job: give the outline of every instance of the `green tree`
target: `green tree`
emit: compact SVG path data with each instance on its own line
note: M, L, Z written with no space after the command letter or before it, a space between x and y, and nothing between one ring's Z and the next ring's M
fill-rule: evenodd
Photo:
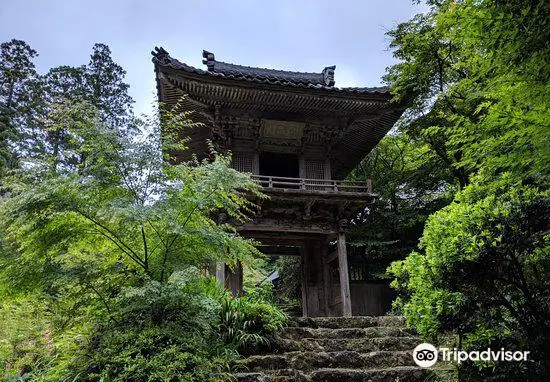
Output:
M93 322L114 322L121 331L132 326L118 315L133 302L118 298L129 288L156 288L167 292L171 287L166 285L172 275L194 267L204 270L209 269L213 262L223 260L230 266L257 253L251 242L240 237L230 225L217 225L213 218L218 213L222 212L241 222L250 206L247 196L250 192L259 195L257 186L249 177L230 168L228 158L213 154L213 161L197 163L168 164L160 152L183 148L183 144L177 140L183 129L193 126L184 117L164 118L162 141L157 117L141 125L150 135L135 139L122 136L110 127L103 124L95 108L88 104L60 103L57 112L65 117L57 119L78 124L78 153L86 154L86 162L72 171L51 171L51 164L37 162L32 168L23 170L11 182L12 196L2 201L0 210L4 240L15 250L3 252L0 261L0 284L3 295L12 298L32 296L46 301L47 310L53 314L54 337L58 339L72 330L81 330L85 335ZM185 298L201 300L201 296L184 290ZM68 349L59 356L68 358L75 348L66 344ZM136 326L131 333L140 334ZM172 332L182 329L172 328Z
M44 106L42 110L41 127L43 135L35 141L41 142L30 156L38 160L50 162L52 171L67 170L73 169L78 164L79 158L75 156L74 149L79 145L78 128L79 122L86 124L85 119L90 117L90 107L81 101L87 97L87 92L84 66L78 67L60 66L50 69L42 79L44 91ZM82 114L81 118L77 114Z
M458 185L448 167L441 164L439 156L433 152L427 144L413 140L404 132L397 131L384 138L349 176L355 180L371 179L377 197L375 203L358 216L349 235L349 245L359 248L351 251L357 255L361 254L368 266L369 280L387 280L386 269L391 261L400 260L417 247L427 217L448 203Z
M24 134L31 130L36 120L36 115L33 111L37 105L37 92L39 88L39 77L36 72L33 60L37 55L36 51L23 41L14 39L1 44L0 63L0 177L5 168L16 168L17 157L21 155L17 151L16 143L20 140L25 138Z
M235 299L210 276L214 262L224 260L231 268L238 260L246 264L257 251L252 242L239 236L231 225L217 224L214 219L220 212L239 222L248 218L250 194L262 197L251 178L229 168L230 158L212 152L209 161L173 164L167 153L185 150L184 130L194 126L184 115L165 113L144 120L133 117L123 69L112 60L108 46L96 43L89 65L78 67L62 66L53 68L44 76L37 75L31 62L36 53L21 40L3 44L2 121L11 128L2 130L0 149L5 158L23 163L0 175L8 193L0 193L0 361L9 379L47 381L74 380L184 380L188 381L225 380L228 361L236 357L238 347L268 345L270 336L283 324L286 315L252 290Z
M404 61L392 67L386 77L393 87L396 99L413 104L405 132L417 140L425 142L449 167L461 186L452 203L430 217L425 227L419 251L414 252L404 261L394 263L390 270L396 278L393 284L401 294L396 304L423 335L434 337L446 331L453 331L459 335L459 345L472 350L487 346L531 350L532 361L519 365L499 363L495 364L463 365L461 370L473 378L486 378L494 374L518 379L541 380L548 378L550 299L549 291L548 196L550 149L548 145L550 92L547 86L550 74L548 36L547 25L550 5L542 1L431 1L431 11L399 26L390 33L397 57Z
M249 242L240 239L228 225L217 226L210 217L218 208L239 221L245 218L244 212L249 205L245 191L257 192L255 185L248 177L227 168L228 159L217 155L212 162L169 165L164 162L154 137L160 135L160 127L156 126L150 135L138 140L121 137L98 122L92 108L85 120L79 120L79 152L87 154L87 164L76 171L65 174L55 173L34 177L44 169L37 167L12 184L18 194L3 203L4 219L7 237L17 241L23 236L29 242L22 247L27 256L37 256L36 264L53 261L56 255L67 256L67 252L86 250L92 241L101 249L100 241L106 246L105 250L117 258L122 255L124 263L148 276L161 282L178 267L202 262L206 266L212 259L225 258L231 264L239 257L255 252ZM59 113L66 112L67 120L75 114L83 116L87 107L68 104L69 113L61 105ZM20 268L15 261L6 265L8 269Z
M126 125L131 115L131 106L133 102L132 98L128 94L129 85L123 81L126 74L126 71L112 59L110 48L104 44L98 43L94 45L90 60L85 69L86 80L90 97L90 101L100 112L100 116L101 120L110 126L120 128Z
M77 129L65 130L68 124L59 122L59 104L66 102L77 104L85 100L97 109L102 122L114 129L126 128L125 134L136 133L131 110L132 100L128 93L129 84L124 83L125 71L112 59L109 47L104 44L95 44L88 64L77 67L61 66L50 69L43 77L37 73L32 61L38 54L23 41L14 40L2 44L2 55L0 71L0 122L3 127L0 134L0 159L2 168L8 166L13 167L16 158L24 157L28 160L49 161L55 171L72 169L85 158L75 157L74 150L79 141Z
M43 77L44 97L45 104L42 111L42 128L46 135L37 140L42 144L37 145L36 155L48 160L52 165L53 170L73 171L80 164L86 160L85 156L76 155L75 148L79 146L81 139L78 129L78 119L76 115L72 115L68 120L76 123L67 123L67 116L59 112L59 105L65 102L72 102L77 107L73 108L64 108L64 110L78 110L78 104L85 100L95 108L102 123L116 130L123 128L127 130L124 134L136 133L131 111L132 100L128 93L129 84L123 83L125 72L118 64L113 61L109 47L104 44L95 44L88 64L77 67L63 66L53 68Z
M550 260L550 240L547 229L549 224L550 194L533 187L515 187L510 189L511 176L504 176L500 182L492 183L489 196L487 186L470 185L457 195L454 203L429 217L421 242L420 251L414 252L404 261L393 263L390 269L396 278L392 284L401 293L396 305L402 308L409 321L425 337L435 340L444 332L453 332L459 336L459 345L472 350L479 350L488 347L530 351L531 361L518 366L504 363L490 364L480 369L467 364L463 367L466 375L474 375L478 378L487 378L493 375L507 375L512 379L544 380L549 372L547 361L550 347L550 296L549 292Z

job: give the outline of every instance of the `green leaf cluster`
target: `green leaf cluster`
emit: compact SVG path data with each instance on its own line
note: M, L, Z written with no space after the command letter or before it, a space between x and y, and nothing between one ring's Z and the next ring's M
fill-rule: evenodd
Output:
M518 365L478 363L461 365L461 373L468 378L481 379L494 376L513 379L544 380L548 378L550 303L549 287L548 198L550 151L549 36L547 25L550 6L546 1L465 1L429 1L430 11L400 25L389 33L396 57L403 60L389 69L386 79L392 87L396 101L411 104L400 130L417 145L424 145L439 158L441 167L447 168L459 189L455 192L452 203L430 216L425 225L419 247L404 260L392 264L388 271L395 277L393 284L400 294L396 306L423 335L434 338L450 331L458 335L458 346L473 350L489 347L531 351L532 361Z
M13 321L0 327L1 331L11 333L0 349L1 361L11 374L35 380L129 380L144 376L152 380L222 380L230 360L236 357L237 343L220 335L222 302L232 301L208 275L217 261L225 261L230 268L240 262L248 263L257 252L252 241L240 237L231 224L217 224L217 216L224 214L234 222L244 222L253 206L248 199L251 194L261 198L257 184L248 176L230 168L230 157L214 154L208 160L171 164L165 158L166 147L182 147L173 139L193 124L182 118L172 119L161 127L160 122L169 118L169 114L138 122L144 135L135 137L120 134L102 121L95 108L87 102L58 104L59 122L74 134L76 157L85 158L72 167L51 165L47 157L32 159L32 166L15 171L5 179L10 191L0 203L2 251L0 259L0 294L9 302L1 311ZM235 326L243 336L264 343L263 335L272 334L285 317L275 307L259 298L241 297L234 312L245 321L238 321ZM24 309L8 312L16 300L35 304L34 314L45 317L37 325L28 319Z

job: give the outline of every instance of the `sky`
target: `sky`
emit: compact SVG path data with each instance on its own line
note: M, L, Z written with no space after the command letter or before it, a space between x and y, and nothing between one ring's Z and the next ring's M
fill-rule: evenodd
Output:
M93 43L100 42L110 46L114 60L127 71L126 82L130 84L130 94L135 101L135 112L148 112L156 94L151 51L156 46L163 46L174 58L202 69L202 49L214 52L217 60L244 65L296 71L319 72L326 66L336 65L335 79L337 87L356 86L379 86L386 67L396 63L388 47L390 40L385 33L400 23L427 9L425 5L417 5L411 0L358 0L354 1L262 0L210 0L206 1L192 0L109 0L80 1L76 0L0 0L0 42L8 41L14 38L24 40L39 53L35 63L38 71L43 74L53 67L61 65L77 66L88 63Z

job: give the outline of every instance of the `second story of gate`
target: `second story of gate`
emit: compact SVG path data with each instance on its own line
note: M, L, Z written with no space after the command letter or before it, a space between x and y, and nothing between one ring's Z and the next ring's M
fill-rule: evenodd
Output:
M403 111L401 107L391 104L389 89L385 87L365 88L339 88L335 86L335 66L328 66L317 72L308 73L250 67L217 61L211 52L203 51L205 69L195 68L171 57L162 47L153 52L159 100L167 107L176 107L190 113L189 118L202 124L188 131L188 150L171 154L178 160L188 160L193 154L202 159L209 154L208 140L214 143L217 150L232 153L233 167L240 171L251 173L267 191L284 190L288 192L336 194L371 194L370 182L350 182L344 180L346 176L392 127Z

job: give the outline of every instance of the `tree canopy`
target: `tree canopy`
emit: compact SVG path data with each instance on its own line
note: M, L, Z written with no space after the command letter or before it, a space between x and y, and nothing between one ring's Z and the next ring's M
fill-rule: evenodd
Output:
M485 378L494 375L506 375L533 380L544 379L548 374L550 320L548 206L550 202L548 191L550 163L550 113L548 28L541 27L548 23L549 7L547 2L520 1L512 2L488 1L432 1L430 11L399 25L389 33L396 57L403 60L389 69L386 80L391 84L396 100L412 104L400 133L418 147L426 146L452 174L458 187L450 204L434 213L427 219L418 248L404 260L393 263L389 270L395 278L393 285L401 293L395 305L423 335L432 338L449 331L458 333L460 346L473 350L485 346L531 350L532 360L518 367L501 363L462 366L463 373Z
M244 347L269 346L269 336L281 326L287 317L265 295L250 289L244 296L233 297L211 276L215 262L223 261L230 267L249 262L258 253L253 242L238 235L234 227L215 220L222 213L239 223L249 218L250 196L263 197L249 175L230 169L230 157L212 151L208 160L173 163L170 152L185 150L185 131L196 126L184 114L172 114L163 108L150 117L133 117L123 70L111 58L107 45L95 44L89 65L78 67L60 66L40 77L31 62L36 53L21 40L3 44L3 77L12 81L2 88L4 118L13 133L4 139L3 152L10 161L1 175L4 193L0 195L0 321L0 363L14 380L99 380L126 381L146 376L146 380L226 380L228 364ZM30 79L38 95L37 102L24 108L23 88Z

